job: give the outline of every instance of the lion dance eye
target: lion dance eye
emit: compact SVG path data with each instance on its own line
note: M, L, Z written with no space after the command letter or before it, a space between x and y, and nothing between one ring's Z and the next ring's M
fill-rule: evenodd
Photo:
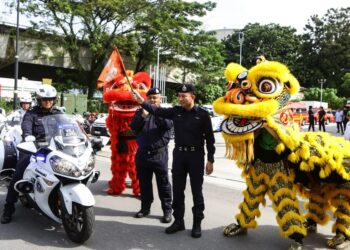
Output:
M241 88L244 90L249 90L251 87L252 86L250 81L246 80L245 80L241 82Z
M277 88L277 84L275 79L264 79L259 82L258 87L259 92L260 92L264 94L271 94L275 92L276 92Z

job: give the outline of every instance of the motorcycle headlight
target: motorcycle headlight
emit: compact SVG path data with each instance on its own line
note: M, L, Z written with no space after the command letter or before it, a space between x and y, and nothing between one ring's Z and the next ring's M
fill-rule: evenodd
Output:
M69 162L59 157L55 156L54 156L50 158L50 163L54 172L64 175L75 177L79 177L83 174L82 173L76 166Z
M84 171L84 174L82 175L85 175L89 173L94 169L95 163L95 157L91 155L88 161L86 166L83 171Z

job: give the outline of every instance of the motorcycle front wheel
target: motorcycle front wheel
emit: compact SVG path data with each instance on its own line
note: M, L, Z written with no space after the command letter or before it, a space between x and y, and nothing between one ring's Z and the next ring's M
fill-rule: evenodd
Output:
M94 211L93 207L85 207L79 204L73 203L72 208L72 215L70 215L65 211L63 212L62 219L63 225L66 232L68 236L73 242L78 243L82 243L89 239L93 231L94 224L95 220Z

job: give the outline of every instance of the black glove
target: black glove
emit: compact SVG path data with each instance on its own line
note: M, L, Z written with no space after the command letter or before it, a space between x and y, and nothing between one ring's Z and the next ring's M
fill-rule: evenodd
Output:
M128 147L125 141L126 140L119 140L116 146L117 148L118 153L128 153Z

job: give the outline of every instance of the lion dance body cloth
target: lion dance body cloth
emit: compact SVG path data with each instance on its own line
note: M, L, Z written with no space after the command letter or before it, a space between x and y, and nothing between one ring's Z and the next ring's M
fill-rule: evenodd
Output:
M131 90L138 91L146 99L146 93L151 85L151 81L150 77L147 73L143 72L136 73L135 75L129 72L128 79L123 75L118 75L104 86L104 93L103 98L105 102L109 103L108 116L106 120L106 124L111 136L111 166L112 178L109 182L108 194L120 194L124 191L127 174L131 180L131 184L134 196L140 194L139 182L137 178L135 159L135 155L137 151L137 144L135 138L134 132L130 129L129 125L133 117L135 112L139 106L137 102L133 99Z
M222 124L222 133L226 143L226 156L236 161L238 166L243 169L242 174L246 180L247 187L243 194L243 202L239 205L240 213L236 215L237 223L230 224L224 230L224 235L229 236L247 233L247 229L257 227L256 217L260 216L259 204L265 205L265 194L269 196L272 202L281 235L295 240L290 249L302 249L302 238L309 232L310 224L325 224L330 219L326 212L333 208L335 220L333 231L336 235L326 243L328 247L340 249L349 242L350 232L350 149L350 143L342 138L319 132L300 132L299 126L293 123L287 104L291 96L299 91L299 83L286 66L278 62L270 61L263 61L248 70L238 64L232 63L227 66L225 73L228 82L226 95L217 99L213 105L215 112L224 115L225 119ZM301 214L297 194L307 197L309 201L306 206L307 212L305 216Z

